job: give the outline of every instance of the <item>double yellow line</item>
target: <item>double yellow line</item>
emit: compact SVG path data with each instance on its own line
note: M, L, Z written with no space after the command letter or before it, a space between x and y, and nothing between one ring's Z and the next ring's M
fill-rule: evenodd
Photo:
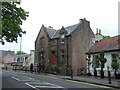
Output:
M114 89L114 88L106 86L99 85L90 83L77 81L71 80L67 80L55 77L51 76L38 75L39 76L51 78L56 79L63 80L71 82L78 83L82 84L95 86L103 88L109 88ZM34 74L36 75L38 74Z
M60 78L55 77L53 76L49 76L43 75L32 73L33 75L37 75L38 76L51 78L56 79L63 80L71 82L78 83L82 84L95 86L103 88L109 88L114 89L114 88L106 86L99 85L90 83L77 81L71 80L67 80ZM23 71L23 73L24 73L24 72Z

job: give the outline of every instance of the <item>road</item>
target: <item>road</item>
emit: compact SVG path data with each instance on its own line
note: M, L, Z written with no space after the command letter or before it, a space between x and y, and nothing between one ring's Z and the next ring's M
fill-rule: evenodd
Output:
M105 90L110 89L109 87L101 86L100 85L88 84L80 82L68 80L60 79L61 78L56 78L49 76L45 75L41 74L43 75L39 75L28 73L22 73L24 72L20 73L22 72L8 71L6 70L5 72L3 69L2 74L2 87L3 89L1 90L10 90L8 89L13 90L84 90L82 89L86 90L91 89Z

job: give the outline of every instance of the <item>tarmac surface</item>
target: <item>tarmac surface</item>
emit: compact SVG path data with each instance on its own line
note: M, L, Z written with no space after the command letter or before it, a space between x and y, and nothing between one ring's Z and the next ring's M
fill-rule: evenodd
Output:
M46 73L48 74L41 73L41 74L36 73L32 73L32 74L30 72L20 71L14 71L12 70L11 72L17 72L22 74L23 72L25 76L26 74L26 77L21 77L23 78L27 78L28 80L27 76L28 74L28 78L30 74L31 75L36 75L40 77L44 77L48 79L49 81L49 78L51 82L51 79L53 82L54 83L55 82L57 82L56 83L61 81L59 80L63 80L72 82L72 84L68 83L68 87L72 87L70 85L76 86L78 84L73 85L73 83L77 83L81 84L81 87L85 87L83 88L87 87L91 86L90 87L94 86L95 87L99 87L99 86L104 88L105 87L109 87L114 88L111 90L115 89L113 90L120 90L120 80L118 79L116 79L112 78L111 80L111 84L109 84L109 79L107 78L103 78L91 76L73 76L73 78L70 77L72 76L64 76L51 74ZM63 81L61 85L60 83L57 85L61 86L64 86L63 82L64 83ZM6 77L2 77L5 79L3 80L9 80L7 79L6 78ZM46 79L42 80L45 81L46 81ZM54 79L56 79L56 81L53 80ZM20 78L20 74L19 77L17 78ZM7 71L9 72L11 71ZM8 74L10 73L6 73ZM4 75L6 75L5 73ZM50 83L48 83L50 84L52 84ZM6 85L5 83L4 85ZM11 74L12 76L12 73ZM8 75L7 77L8 78ZM86 85L83 85L84 84Z

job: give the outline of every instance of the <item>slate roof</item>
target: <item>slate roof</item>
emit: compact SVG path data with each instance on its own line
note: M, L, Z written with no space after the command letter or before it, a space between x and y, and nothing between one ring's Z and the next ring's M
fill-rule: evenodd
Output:
M14 51L9 51L11 50L8 51L4 50L0 50L0 54L1 54L0 58L3 57L1 58L5 57L8 52L12 55L15 55Z
M54 33L57 31L54 29L45 27L46 30L50 38L52 38Z
M72 26L65 27L65 29L68 33L69 34L70 34L77 28L79 24L74 24L76 25L70 25Z
M110 38L103 39L100 41L94 44L89 51L91 53L96 53L102 51L111 51L120 50L120 35L117 35L119 36L115 36Z
M59 34L60 30L61 29L57 30L50 28L45 27L46 30L48 34L51 39L58 38L59 38ZM66 32L67 30L67 35L69 35L76 29L79 24L74 24L76 25L70 25L72 26L65 27Z

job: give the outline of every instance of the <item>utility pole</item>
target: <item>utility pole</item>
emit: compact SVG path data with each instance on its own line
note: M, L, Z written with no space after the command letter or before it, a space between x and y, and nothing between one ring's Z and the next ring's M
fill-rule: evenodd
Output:
M22 54L22 35L20 38L20 60L19 65L20 63L19 68L20 71L20 67L22 59L21 52Z

